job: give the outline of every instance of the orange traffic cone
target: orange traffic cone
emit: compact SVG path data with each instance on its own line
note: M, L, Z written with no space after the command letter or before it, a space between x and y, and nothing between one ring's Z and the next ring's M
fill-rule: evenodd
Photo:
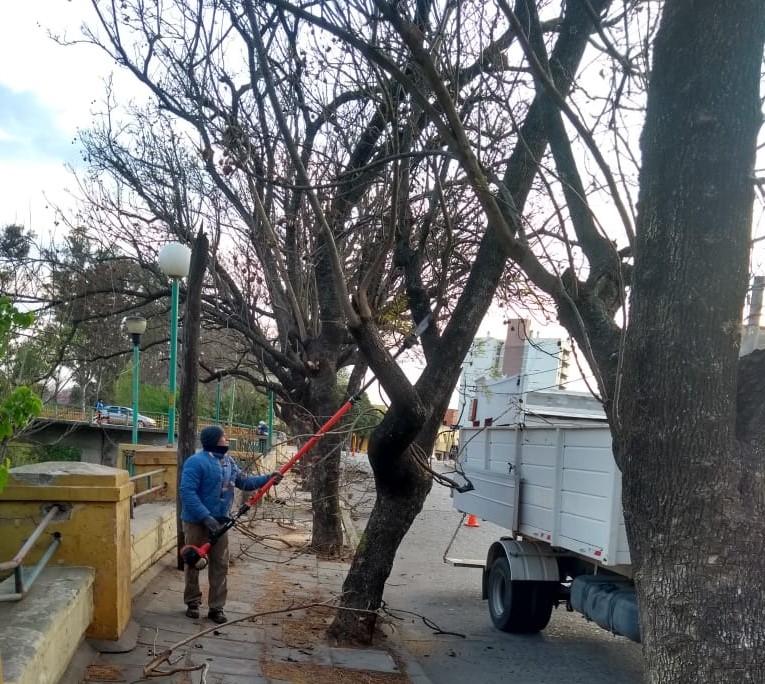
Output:
M464 526L471 527L478 527L481 525L479 525L477 517L473 514L469 514L467 521L464 524Z

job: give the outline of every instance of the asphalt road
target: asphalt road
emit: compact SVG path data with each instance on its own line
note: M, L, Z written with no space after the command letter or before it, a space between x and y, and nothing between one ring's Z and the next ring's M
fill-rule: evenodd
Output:
M476 528L463 526L461 514L453 509L448 489L435 484L422 512L400 546L383 598L392 626L383 627L404 643L434 684L467 684L471 679L476 682L494 682L511 681L515 684L643 684L640 645L602 630L577 613L568 613L564 607L557 607L547 628L537 635L510 635L495 629L491 622L486 601L481 599L481 570L472 568L455 567L444 562L443 557L456 530L457 534L448 555L452 557L483 559L491 542L505 533L502 529L484 521Z

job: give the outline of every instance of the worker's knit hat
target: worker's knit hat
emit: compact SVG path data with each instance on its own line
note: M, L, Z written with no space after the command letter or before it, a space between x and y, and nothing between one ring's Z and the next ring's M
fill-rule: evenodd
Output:
M215 451L218 442L224 433L223 429L216 425L208 426L201 430L200 435L200 439L202 447L205 451Z

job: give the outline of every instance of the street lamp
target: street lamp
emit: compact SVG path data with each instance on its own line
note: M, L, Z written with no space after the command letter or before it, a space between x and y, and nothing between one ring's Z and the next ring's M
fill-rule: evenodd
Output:
M132 444L138 444L138 426L139 404L138 400L139 390L140 337L146 330L147 322L145 318L139 315L132 315L124 318L122 322L130 335L133 345L133 376L132 399ZM131 476L133 475L133 464L131 459L128 465L128 470Z
M174 447L175 415L176 383L176 358L177 348L179 279L187 276L190 268L191 251L188 247L179 243L168 243L158 252L158 262L161 269L172 281L171 297L170 342L169 393L168 418L168 447Z
M217 375L216 392L216 424L221 425L220 415L221 399L221 394L222 370L216 369L215 371Z

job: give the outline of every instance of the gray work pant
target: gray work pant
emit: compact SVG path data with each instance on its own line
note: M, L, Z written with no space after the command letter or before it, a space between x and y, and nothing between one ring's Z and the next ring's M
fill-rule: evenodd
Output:
M209 585L208 605L210 611L223 609L227 598L227 575L229 559L228 536L226 532L211 548L207 556L208 562L207 570ZM202 604L202 594L199 584L199 571L191 566L185 564L184 577L185 581L184 604ZM209 541L209 532L204 525L187 522L183 522L184 542L198 547Z

